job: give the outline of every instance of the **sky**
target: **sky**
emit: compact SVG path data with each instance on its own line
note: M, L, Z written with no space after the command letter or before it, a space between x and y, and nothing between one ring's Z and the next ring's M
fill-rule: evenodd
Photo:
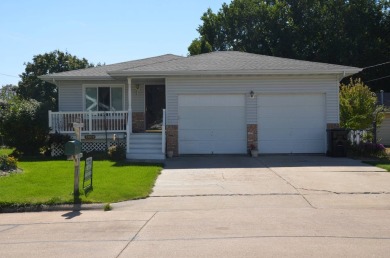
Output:
M86 58L89 62L110 64L166 54L173 54L185 56L189 53L187 49L192 40L200 36L196 30L201 23L200 17L210 7L214 12L218 12L224 2L230 3L230 0L96 0L68 0L64 1L42 0L0 0L0 86L11 84L17 85L19 76L25 69L24 63L31 62L33 56L57 50L66 51L80 58Z

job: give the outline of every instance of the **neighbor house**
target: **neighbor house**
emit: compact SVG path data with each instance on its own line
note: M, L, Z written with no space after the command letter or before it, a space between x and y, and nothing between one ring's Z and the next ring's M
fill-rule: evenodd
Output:
M47 75L39 78L58 85L59 101L58 112L50 112L49 125L55 133L72 134L72 122L78 121L84 123L82 134L82 145L84 150L105 149L106 145L114 144L112 137L115 133L117 143L127 147L127 159L164 159L167 152L174 155L193 154L246 154L250 148L257 148L260 154L287 153L326 153L326 129L339 127L339 82L341 78L359 72L360 68L282 58L232 51L216 52L186 57L166 55L127 62Z
M390 146L390 93L383 93L383 104L382 101L382 97L380 96L379 95L380 103L384 105L386 109L385 113L385 117L382 123L378 129L378 141L386 146Z

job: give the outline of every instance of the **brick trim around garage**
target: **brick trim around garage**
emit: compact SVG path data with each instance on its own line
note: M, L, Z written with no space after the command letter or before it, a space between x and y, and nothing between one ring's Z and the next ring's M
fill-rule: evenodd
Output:
M327 125L327 129L335 129L340 128L340 127L339 123L328 123Z
M257 124L247 124L247 148L248 150L251 149L251 145L253 145L255 149L258 149L258 145L257 128Z
M167 152L172 151L174 156L178 156L178 126L176 125L167 125L166 128L166 138Z

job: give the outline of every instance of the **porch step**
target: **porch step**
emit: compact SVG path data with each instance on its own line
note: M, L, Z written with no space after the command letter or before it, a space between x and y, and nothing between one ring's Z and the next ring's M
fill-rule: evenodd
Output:
M126 155L127 159L144 160L164 160L165 156L162 152L162 144L161 133L137 133L130 135L130 147L129 151Z

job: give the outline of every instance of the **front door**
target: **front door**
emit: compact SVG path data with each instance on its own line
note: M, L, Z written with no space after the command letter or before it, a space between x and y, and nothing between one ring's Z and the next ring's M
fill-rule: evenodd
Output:
M162 127L163 109L165 109L165 85L145 85L145 105L146 131L161 131Z

